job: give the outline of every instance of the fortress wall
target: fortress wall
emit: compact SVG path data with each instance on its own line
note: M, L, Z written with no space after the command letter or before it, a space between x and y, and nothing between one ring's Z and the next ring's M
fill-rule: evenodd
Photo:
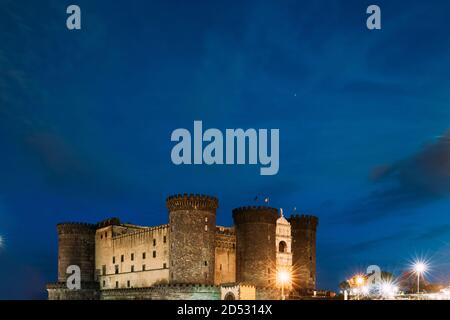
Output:
M240 285L240 300L255 300L256 298L256 291L255 287L251 286Z
M101 293L101 299L104 300L220 300L220 287L205 285L198 285L179 284L175 285L162 285L149 288L135 288L129 289L107 290L103 290Z
M281 298L281 290L276 288L261 288L257 287L256 290L256 300L280 300Z
M147 228L137 228L129 227L129 231L123 226L110 226L96 230L96 271L101 289L105 289L133 287L137 288L149 286L158 283L167 283L169 275L169 225L164 225L160 226Z
M216 231L215 246L215 284L218 285L225 283L234 283L236 280L236 237L233 229L229 228L217 227Z
M104 276L100 276L100 286L102 290L108 289L112 289L137 288L149 287L154 285L163 284L167 284L169 277L169 270L167 267L166 269L152 270L145 271L127 272L123 273Z
M48 284L47 287L48 296L48 300L99 300L100 296L97 283L90 282L81 284L81 290L72 290L68 289L66 283L59 282L59 283Z

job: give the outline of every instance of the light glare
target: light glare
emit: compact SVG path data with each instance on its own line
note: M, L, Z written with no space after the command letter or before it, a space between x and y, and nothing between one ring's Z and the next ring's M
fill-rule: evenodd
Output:
M356 283L359 287L360 286L364 284L364 277L362 276L357 276L356 279Z
M278 272L278 279L280 283L285 284L289 282L290 280L290 275L288 271L283 270Z
M414 263L414 270L416 274L422 274L427 271L427 266L425 262L421 261L418 261Z

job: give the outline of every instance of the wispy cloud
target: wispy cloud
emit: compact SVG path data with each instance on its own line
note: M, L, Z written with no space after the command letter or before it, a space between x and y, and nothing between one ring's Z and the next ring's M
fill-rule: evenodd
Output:
M450 133L446 133L435 141L431 143L415 154L396 163L375 168L372 173L371 177L377 188L365 198L358 200L346 210L344 217L348 221L354 223L367 222L391 215L396 214L407 214L406 208L416 208L421 206L450 196Z
M39 165L40 172L42 172L49 186L57 189L61 191L65 190L78 192L84 194L90 194L102 197L111 197L126 192L128 193L132 189L127 180L121 178L116 174L108 170L106 165L96 158L92 158L78 149L66 139L61 136L54 133L46 132L35 132L25 137L24 143L29 152L35 159Z

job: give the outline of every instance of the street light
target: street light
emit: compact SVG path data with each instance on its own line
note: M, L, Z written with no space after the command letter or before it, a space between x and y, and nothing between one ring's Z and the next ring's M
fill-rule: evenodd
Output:
M356 284L358 287L362 286L365 282L364 276L360 275L357 275L355 280Z
M426 263L422 261L416 261L413 265L413 269L417 276L417 294L421 293L420 292L420 277L427 271L427 267L428 268Z
M277 275L278 281L281 285L282 292L281 293L281 300L285 300L285 292L284 294L285 285L289 283L291 277L289 272L285 270L280 270Z
M379 291L382 297L385 298L392 299L398 292L398 288L392 281L388 280L385 280L380 283Z
M357 300L361 299L360 298L361 293L364 294L363 292L363 288L364 288L366 283L366 279L364 275L362 274L358 274L353 277L353 281L354 285L356 288L353 289L354 293L356 293Z

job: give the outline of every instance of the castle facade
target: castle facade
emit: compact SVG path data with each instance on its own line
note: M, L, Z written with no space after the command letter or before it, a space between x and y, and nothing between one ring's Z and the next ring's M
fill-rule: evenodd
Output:
M290 275L289 282L283 285L287 291L296 294L309 294L316 288L316 231L318 220L315 216L294 215L287 219L277 209L265 206L235 208L233 212L234 227L216 226L216 211L219 205L217 198L204 195L183 195L170 196L166 201L169 217L169 224L151 227L121 223L116 217L96 224L74 223L58 223L58 282L47 286L49 299L278 299L280 294L278 275L282 272ZM66 283L69 276L67 267L77 265L81 272L81 290L68 290Z

